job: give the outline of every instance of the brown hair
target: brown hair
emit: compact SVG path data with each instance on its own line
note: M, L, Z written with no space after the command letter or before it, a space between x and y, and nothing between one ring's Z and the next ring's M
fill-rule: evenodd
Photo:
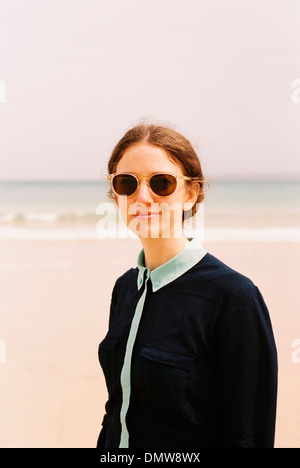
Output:
M190 212L185 214L185 219L193 215L197 210L197 203L201 203L204 199L204 179L200 162L196 153L190 142L182 135L173 129L163 126L150 124L150 125L141 124L127 131L115 147L109 160L108 165L108 170L109 174L114 173L118 163L126 150L132 145L143 142L162 148L168 155L174 163L179 163L182 168L184 175L191 177L197 177L197 183L199 183L200 189L198 197ZM108 194L110 198L115 198L112 189Z

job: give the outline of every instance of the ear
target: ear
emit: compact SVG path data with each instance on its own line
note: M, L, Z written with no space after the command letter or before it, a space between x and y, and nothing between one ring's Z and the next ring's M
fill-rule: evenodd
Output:
M188 184L187 187L186 194L186 198L185 202L187 203L191 203L192 205L192 206L196 203L198 196L200 192L200 187L199 183L195 182L194 183Z

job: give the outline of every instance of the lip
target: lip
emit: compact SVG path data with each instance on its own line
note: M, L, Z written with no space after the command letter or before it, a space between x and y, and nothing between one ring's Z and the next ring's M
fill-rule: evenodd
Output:
M153 213L149 212L151 213L138 214L134 215L135 218L144 219L150 219L155 217L159 215L159 213Z

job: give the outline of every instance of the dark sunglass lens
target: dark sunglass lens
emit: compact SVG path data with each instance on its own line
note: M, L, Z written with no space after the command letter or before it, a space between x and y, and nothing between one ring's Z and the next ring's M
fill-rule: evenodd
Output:
M156 175L155 175L151 178L150 183L151 188L157 195L162 196L166 196L170 195L175 191L177 183L176 177L166 174L158 174Z
M118 195L125 195L129 196L133 194L136 191L137 187L137 180L131 175L116 175L113 179L113 187L115 191Z

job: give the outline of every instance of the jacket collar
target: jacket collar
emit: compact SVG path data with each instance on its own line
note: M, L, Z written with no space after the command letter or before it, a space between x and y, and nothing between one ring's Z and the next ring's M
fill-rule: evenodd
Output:
M144 265L144 250L142 249L139 254L137 260L137 266L139 270L137 281L137 285L138 291L142 287L145 279L151 278L152 286L154 292L171 282L183 274L199 262L204 257L207 252L203 247L198 238L189 239L189 244L180 252L170 260L151 271Z

